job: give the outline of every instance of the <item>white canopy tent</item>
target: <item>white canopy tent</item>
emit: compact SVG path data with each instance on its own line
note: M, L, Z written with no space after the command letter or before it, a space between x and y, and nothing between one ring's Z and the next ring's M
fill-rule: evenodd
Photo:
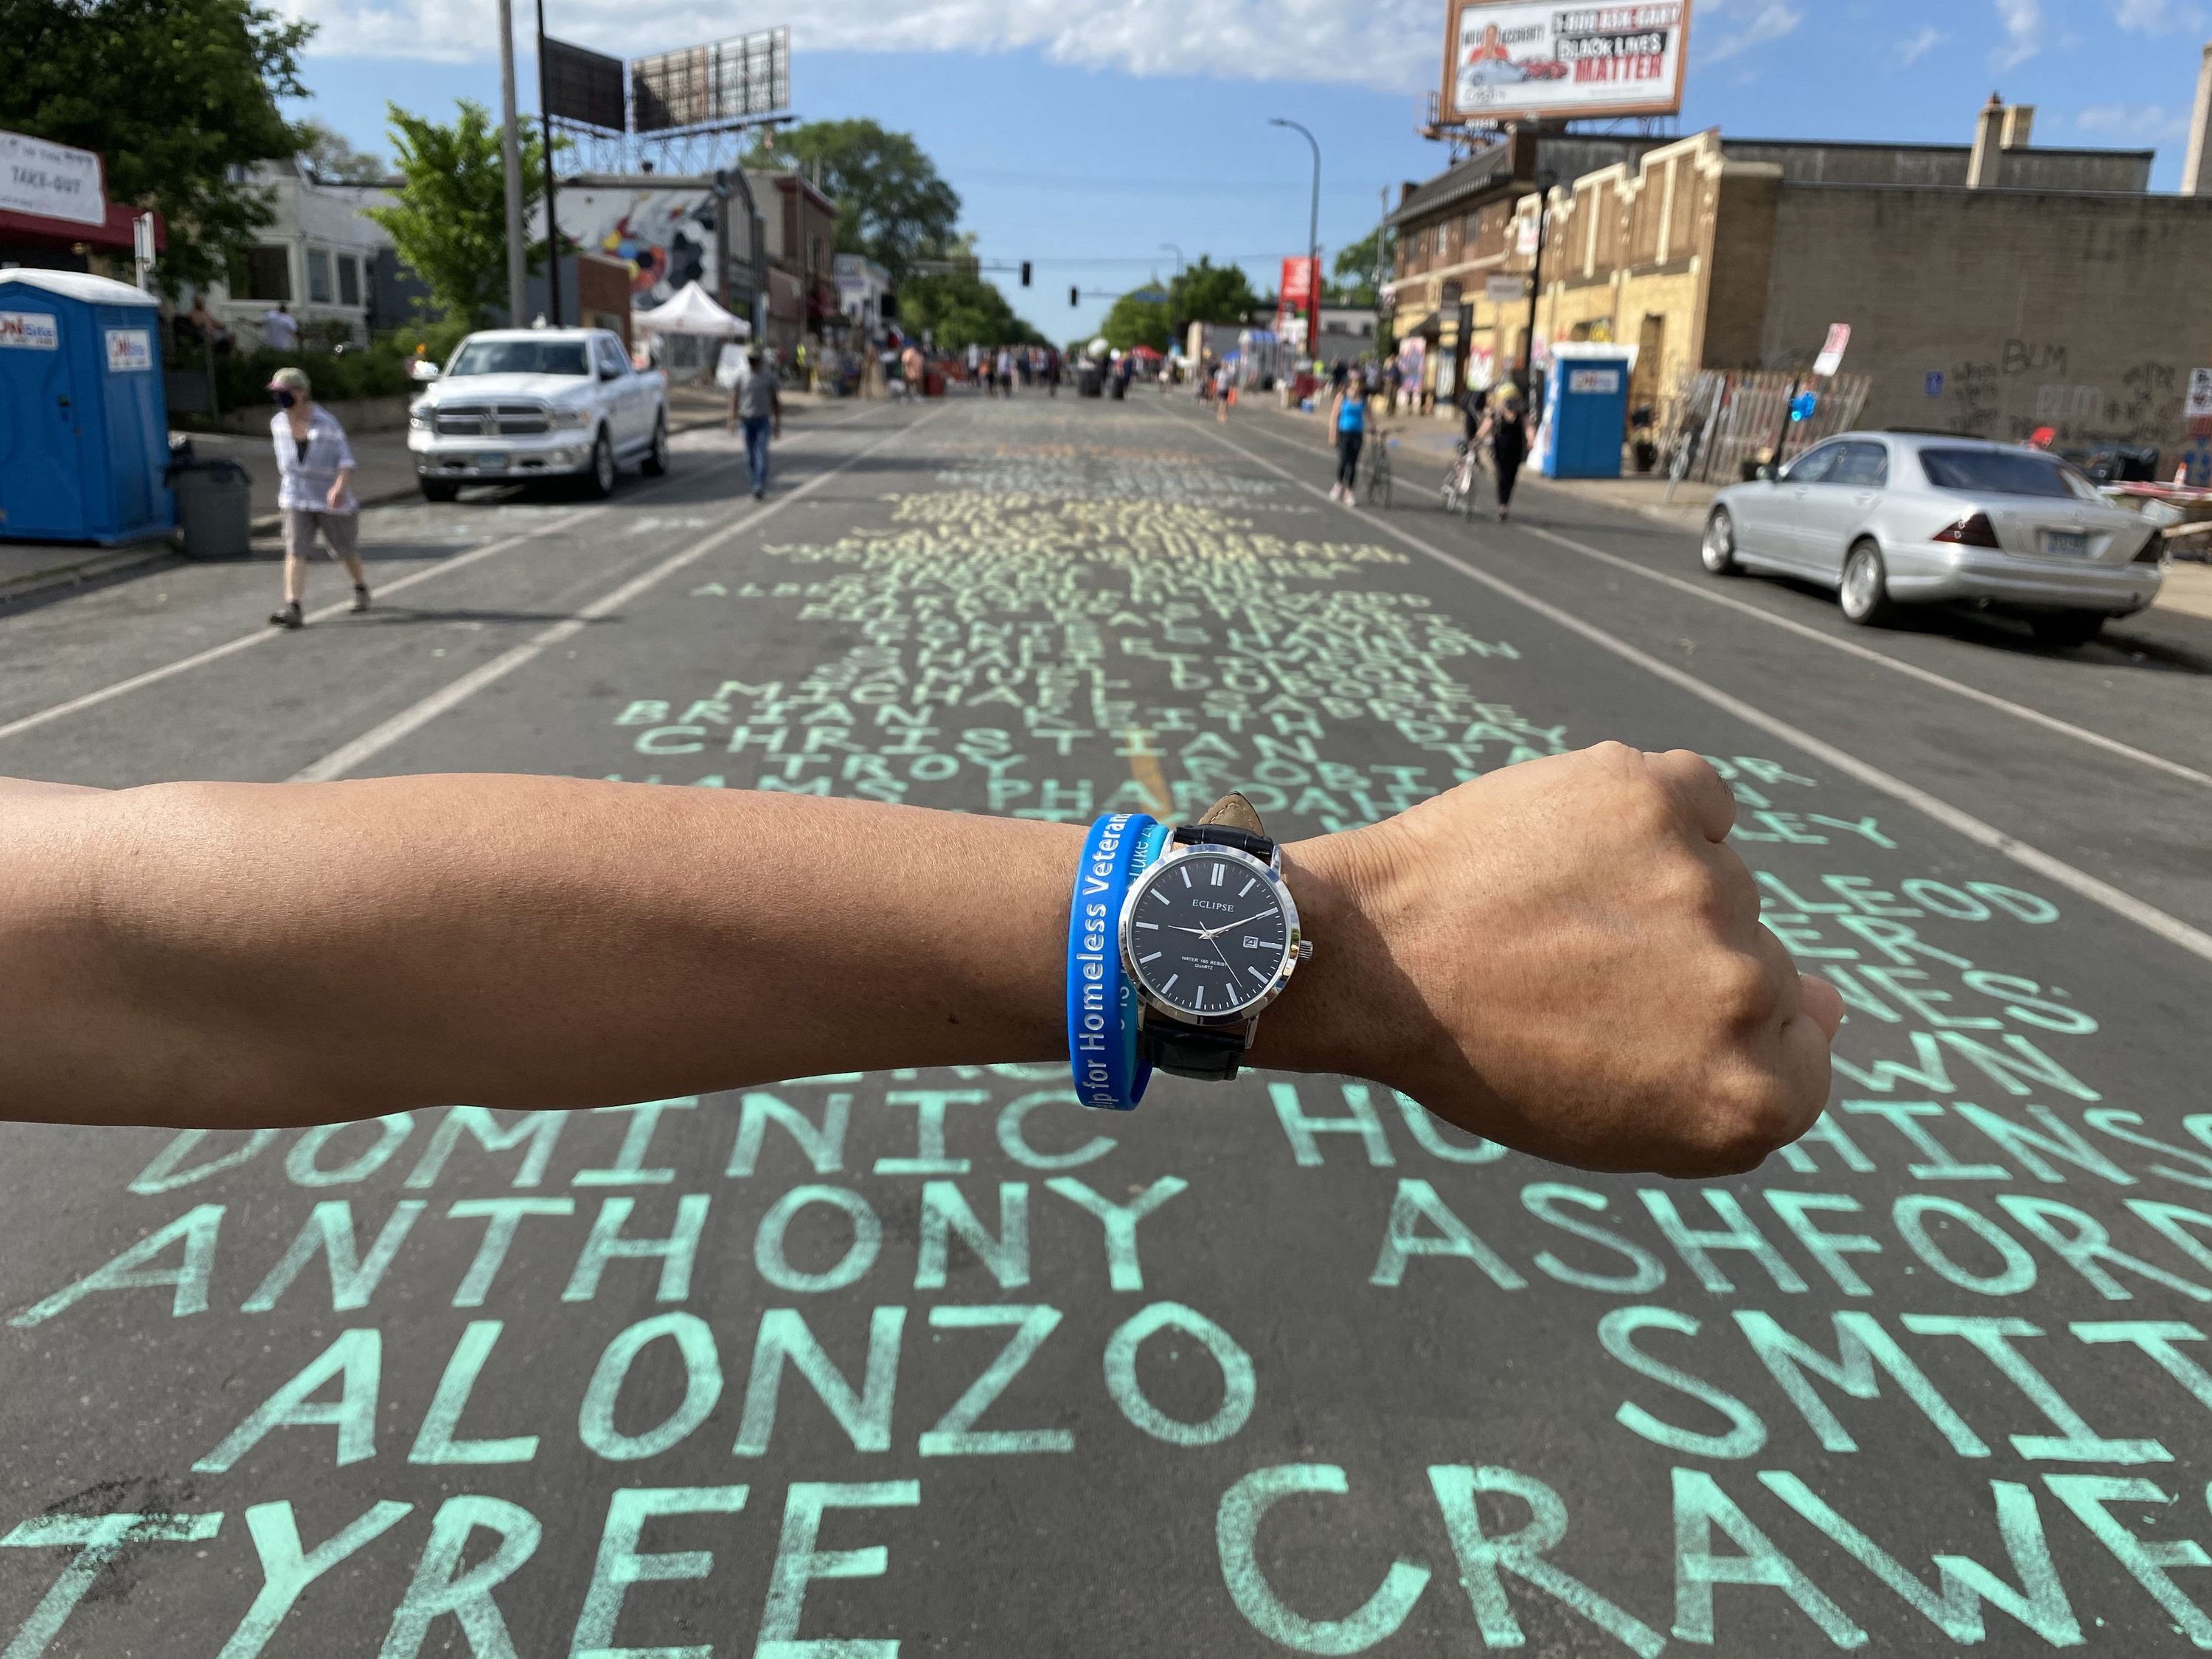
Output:
M632 312L633 328L656 334L679 334L727 338L750 338L751 324L724 308L694 279L661 306Z

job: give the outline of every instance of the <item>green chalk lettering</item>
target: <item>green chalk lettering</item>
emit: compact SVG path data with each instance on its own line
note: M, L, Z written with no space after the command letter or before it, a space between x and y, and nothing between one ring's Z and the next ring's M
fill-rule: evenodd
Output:
M808 1383L859 1452L888 1451L905 1308L881 1305L872 1311L861 1389L856 1392L819 1344L803 1314L793 1310L769 1310L762 1315L734 1455L759 1457L768 1453L775 1425L781 1377L787 1362Z
M1301 1653L1346 1656L1364 1652L1396 1633L1425 1590L1431 1575L1427 1566L1400 1559L1393 1562L1378 1588L1356 1611L1340 1620L1313 1619L1295 1612L1281 1599L1256 1561L1255 1541L1259 1526L1269 1510L1283 1498L1304 1494L1346 1495L1349 1487L1340 1466L1305 1464L1261 1468L1244 1476L1224 1493L1217 1512L1217 1549L1224 1583L1232 1601L1250 1626L1266 1638Z
M827 1509L915 1507L920 1504L919 1482L906 1480L866 1483L793 1482L787 1492L782 1528L754 1652L754 1659L897 1659L898 1641L846 1638L798 1639L806 1589L812 1580L881 1577L888 1571L889 1553L885 1546L873 1546L856 1550L820 1551L817 1547L822 1518Z
M1767 1272L1778 1287L1786 1292L1801 1293L1808 1290L1807 1283L1759 1231L1734 1194L1723 1188L1701 1188L1709 1206L1725 1224L1721 1230L1692 1230L1683 1222L1670 1194L1661 1189L1638 1188L1638 1195L1664 1236L1707 1290L1719 1295L1728 1293L1735 1288L1711 1256L1715 1250L1740 1250L1747 1253Z
M997 1134L1001 1149L1011 1160L1024 1167L1048 1170L1075 1168L1091 1162L1110 1152L1118 1142L1109 1137L1097 1134L1070 1152L1053 1153L1038 1152L1027 1139L1025 1126L1028 1116L1039 1107L1048 1104L1070 1106L1081 1110L1079 1100L1072 1089L1040 1090L1018 1097L1002 1109L997 1122Z
M571 1179L571 1186L596 1187L672 1184L676 1178L673 1168L646 1168L643 1161L661 1115L667 1110L693 1110L698 1106L696 1095L594 1109L594 1116L609 1111L630 1114L615 1164L611 1168L580 1170Z
M245 1514L264 1575L264 1583L243 1619L217 1655L216 1659L258 1659L281 1623L312 1583L380 1536L411 1512L413 1504L383 1499L311 1552L303 1552L292 1506L282 1501L253 1505Z
M407 1461L417 1464L501 1464L530 1462L534 1456L539 1442L534 1435L489 1440L461 1440L455 1437L476 1383L504 1326L501 1321L471 1321L453 1349Z
M223 1205L201 1205L143 1239L82 1279L47 1297L10 1320L11 1326L25 1329L48 1321L94 1292L170 1286L173 1318L204 1312ZM174 1268L149 1266L179 1245L183 1258Z
M722 1395L723 1377L713 1332L704 1321L689 1313L670 1312L635 1322L617 1334L602 1352L579 1409L579 1437L584 1445L601 1458L617 1462L637 1461L659 1455L682 1443L712 1412ZM685 1373L684 1400L665 1419L641 1434L630 1435L616 1428L615 1417L621 1390L640 1354L652 1343L665 1338L674 1342Z
M1616 1409L1615 1420L1650 1442L1686 1455L1734 1459L1752 1456L1765 1444L1768 1431L1756 1413L1737 1398L1704 1379L1642 1352L1634 1342L1636 1332L1651 1328L1694 1337L1702 1328L1699 1320L1668 1310L1645 1306L1613 1310L1601 1318L1597 1330L1601 1345L1614 1358L1639 1375L1689 1395L1729 1419L1730 1427L1724 1435L1701 1434L1662 1420L1632 1401L1625 1401Z
M1734 1503L1709 1473L1677 1468L1673 1470L1676 1578L1676 1613L1672 1633L1686 1641L1711 1644L1715 1640L1714 1587L1722 1583L1780 1589L1836 1647L1851 1650L1866 1644L1867 1635ZM1712 1552L1712 1531L1717 1526L1742 1553L1719 1556Z
M945 1141L946 1107L951 1104L988 1103L991 1097L987 1090L915 1090L888 1091L884 1097L886 1106L912 1105L917 1109L917 1146L915 1158L878 1158L872 1167L874 1175L957 1175L969 1172L969 1159L947 1158Z
M1959 1200L1931 1194L1907 1194L1894 1200L1892 1210L1893 1225L1921 1261L1953 1285L1988 1297L2021 1295L2033 1286L2038 1278L2036 1265L2029 1253L2002 1228ZM2002 1265L1994 1273L1976 1274L1962 1265L1930 1233L1925 1218L1931 1215L1960 1226L1997 1254Z
M616 1629L628 1591L633 1584L704 1579L713 1571L713 1553L704 1550L673 1553L641 1553L637 1547L647 1520L671 1516L738 1513L747 1501L748 1486L622 1488L611 1496L591 1580L571 1639L570 1659L712 1659L712 1644L644 1649L614 1646Z
M1908 1165L1908 1173L1916 1180L2010 1180L2008 1166L1993 1163L1967 1164L1958 1159L1916 1120L1945 1115L1944 1107L1936 1101L1894 1101L1846 1100L1841 1103L1842 1110L1856 1115L1881 1116L1931 1161Z
M1166 1443L1187 1447L1214 1444L1235 1436L1249 1419L1256 1398L1256 1382L1251 1360L1246 1352L1212 1320L1179 1303L1165 1302L1152 1304L1118 1328L1108 1340L1103 1364L1109 1396L1133 1425ZM1137 1351L1149 1337L1170 1328L1194 1338L1214 1358L1223 1376L1224 1398L1215 1413L1194 1425L1166 1415L1145 1395L1136 1372Z
M23 1521L0 1539L0 1548L46 1548L75 1546L77 1552L1 1654L0 1659L39 1659L98 1577L126 1548L144 1543L204 1541L218 1534L222 1511L179 1514L136 1513L95 1515L46 1514Z
M982 1306L939 1306L930 1311L933 1329L972 1329L1012 1326L1016 1330L988 1367L917 1443L921 1456L1006 1455L1073 1451L1074 1440L1072 1431L1062 1429L974 1431L974 1423L994 1403L1060 1321L1060 1312L1048 1306L995 1304Z
M1623 1236L1559 1210L1559 1205L1569 1204L1601 1214L1608 1213L1609 1201L1603 1194L1565 1183L1539 1182L1522 1187L1520 1201L1529 1212L1552 1226L1597 1244L1626 1258L1634 1269L1632 1273L1609 1275L1588 1273L1570 1266L1547 1250L1534 1257L1534 1266L1559 1282L1613 1294L1638 1295L1648 1293L1665 1283L1666 1272L1659 1258Z
M284 1166L288 1176L296 1186L318 1187L358 1182L380 1170L408 1137L414 1125L411 1113L387 1114L376 1121L378 1141L352 1160L332 1170L324 1170L317 1164L320 1152L328 1143L357 1126L349 1121L308 1128L287 1152Z
M1303 1111L1297 1086L1290 1082L1270 1082L1269 1095L1297 1163L1302 1167L1319 1166L1325 1161L1316 1137L1322 1133L1356 1133L1364 1144L1368 1163L1372 1167L1390 1167L1395 1162L1384 1127L1372 1103L1367 1085L1350 1082L1341 1085L1341 1094L1349 1115L1339 1117L1310 1117Z
M2179 1566L2198 1567L2212 1565L2212 1557L2193 1539L2151 1541L2136 1537L2106 1511L2109 1504L2122 1504L2136 1506L2172 1502L2153 1481L2141 1478L2045 1474L2044 1483L2154 1598L2197 1649L2212 1648L2212 1617L2197 1605L2166 1576L2169 1569Z
M281 1131L272 1128L253 1130L240 1145L205 1164L179 1172L185 1160L216 1132L200 1128L179 1130L165 1148L128 1184L128 1191L141 1195L151 1195L174 1190L241 1165L254 1158L276 1139Z
M810 1183L788 1190L764 1215L755 1235L755 1261L761 1276L777 1288L793 1292L821 1293L845 1288L864 1278L876 1260L881 1244L881 1222L865 1198L848 1188ZM786 1252L786 1236L795 1216L809 1206L818 1203L842 1212L852 1221L853 1238L836 1264L818 1273L792 1267Z
M331 1426L337 1430L335 1464L341 1468L374 1456L381 1358L380 1334L374 1328L349 1329L251 1413L218 1446L191 1466L196 1472L226 1473L271 1431L278 1428ZM338 1401L317 1402L310 1397L335 1380L342 1384Z
M517 1504L488 1497L464 1495L448 1498L441 1505L406 1592L396 1611L378 1659L417 1659L435 1621L450 1615L457 1621L475 1659L516 1659L516 1650L491 1591L519 1571L534 1553L542 1537L542 1524ZM493 1553L464 1571L461 1565L471 1534L479 1527L499 1534L499 1541Z
M574 1200L564 1198L513 1198L456 1200L447 1211L448 1219L486 1218L489 1223L483 1240L451 1302L454 1307L475 1307L483 1305L505 1259L523 1218L529 1215L568 1217L574 1212Z
M1841 1311L1832 1316L1838 1351L1834 1360L1789 1333L1768 1314L1739 1310L1733 1316L1754 1352L1818 1437L1824 1450L1852 1453L1859 1447L1806 1376L1809 1371L1857 1400L1871 1400L1878 1396L1877 1364L1891 1376L1960 1457L1987 1457L1990 1450L1929 1380L1870 1313Z
M1528 1282L1451 1211L1426 1180L1402 1178L1399 1181L1377 1261L1369 1280L1371 1285L1395 1288L1402 1284L1408 1261L1414 1255L1455 1256L1474 1261L1501 1290L1515 1291L1525 1288ZM1420 1231L1424 1221L1437 1231L1432 1234Z
M331 1200L318 1203L283 1255L240 1310L250 1313L269 1311L317 1253L325 1255L334 1312L357 1311L368 1304L426 1203L410 1199L397 1202L365 1259L359 1258L350 1201Z
M2048 1247L2108 1300L2132 1299L2132 1294L2102 1265L2105 1261L2201 1302L2212 1300L2212 1290L2112 1248L2106 1226L2085 1211L2053 1200L2025 1194L2007 1194L1998 1197L1997 1203L2023 1229Z
M673 1231L665 1238L623 1238L622 1231L636 1202L628 1195L605 1199L562 1296L564 1302L589 1301L596 1295L604 1270L611 1260L657 1259L661 1262L655 1298L663 1301L687 1300L692 1271L709 1203L708 1194L696 1194L679 1197Z
M485 1153L505 1152L526 1145L525 1156L510 1184L517 1188L539 1186L568 1114L561 1110L525 1113L513 1127L503 1127L494 1112L477 1106L450 1107L434 1132L428 1148L404 1183L411 1189L434 1186L464 1133L471 1137Z
M1879 1253L1880 1242L1867 1235L1830 1233L1821 1230L1813 1218L1814 1212L1860 1213L1863 1206L1855 1200L1840 1194L1797 1193L1769 1189L1764 1194L1768 1204L1801 1245L1848 1296L1871 1295L1870 1287L1844 1258L1848 1253Z
M1965 1317L1905 1314L1900 1322L1915 1334L1957 1336L1971 1344L2062 1432L2056 1436L2008 1435L2018 1455L2032 1460L2130 1464L2172 1462L2172 1454L2154 1439L2113 1440L2098 1435L2025 1355L2013 1346L2014 1339L2042 1336L2042 1328L2027 1321L2009 1318Z
M785 1130L817 1175L842 1172L844 1143L850 1120L852 1094L842 1091L826 1096L819 1126L800 1109L788 1104L772 1093L749 1090L741 1096L739 1129L725 1173L733 1178L750 1177L756 1172L768 1127L772 1123Z
M2030 1104L2024 1109L2051 1131L2045 1135L1969 1102L1955 1102L1951 1109L2013 1157L2037 1179L2048 1183L2063 1184L2066 1178L2047 1159L2062 1160L2115 1185L2136 1185L2136 1178L2092 1146L2079 1132L2045 1107Z
M1472 1164L1487 1164L1507 1155L1508 1147L1480 1137L1473 1137L1471 1145L1447 1139L1442 1122L1413 1098L1395 1089L1391 1091L1414 1141L1431 1156L1445 1162Z
M1145 1288L1135 1231L1138 1223L1188 1188L1188 1182L1168 1175L1158 1178L1126 1206L1114 1203L1073 1177L1057 1177L1046 1183L1049 1190L1097 1217L1103 1229L1110 1290L1118 1292L1139 1291Z
M956 1184L945 1180L926 1182L921 1195L920 1244L915 1283L916 1289L943 1289L945 1285L950 1235L957 1233L988 1270L1002 1289L1020 1288L1030 1282L1027 1182L999 1183L1000 1227L996 1237L985 1227Z

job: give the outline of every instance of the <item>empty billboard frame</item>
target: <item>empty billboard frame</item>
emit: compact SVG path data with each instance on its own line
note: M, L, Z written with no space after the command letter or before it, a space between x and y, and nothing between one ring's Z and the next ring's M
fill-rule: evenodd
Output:
M641 134L735 123L784 110L789 104L789 45L787 27L635 59L630 62L631 131Z

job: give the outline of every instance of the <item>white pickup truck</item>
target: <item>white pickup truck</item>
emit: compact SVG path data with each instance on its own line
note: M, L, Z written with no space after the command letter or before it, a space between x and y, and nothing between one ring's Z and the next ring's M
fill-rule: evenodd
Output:
M635 460L649 477L663 474L668 465L666 381L660 371L635 369L618 335L601 329L538 329L486 331L465 337L442 372L425 363L414 373L432 384L410 410L409 440L422 495L433 501L451 501L465 484L565 477L579 478L589 495L602 499L613 490L618 465Z

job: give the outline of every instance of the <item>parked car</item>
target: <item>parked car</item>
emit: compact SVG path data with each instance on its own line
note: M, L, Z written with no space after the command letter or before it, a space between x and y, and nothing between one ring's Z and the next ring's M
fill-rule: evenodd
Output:
M658 369L638 370L615 332L579 328L489 331L465 337L442 372L426 363L414 372L432 383L410 410L409 439L422 495L431 501L451 501L465 483L573 477L595 498L612 493L619 465L635 460L649 477L665 473L668 464L666 380Z
M2022 614L2044 643L2076 646L2094 637L2107 618L2136 613L2155 601L2162 578L2162 542L2155 526L2111 503L2069 463L2046 453L1963 436L1864 430L1840 434L1810 449L1781 471L1761 466L1758 478L1720 490L1710 507L1701 554L1705 569L1718 576L1753 569L1806 579L1835 589L1847 620L1875 626L1893 618L1899 605L1960 602Z

